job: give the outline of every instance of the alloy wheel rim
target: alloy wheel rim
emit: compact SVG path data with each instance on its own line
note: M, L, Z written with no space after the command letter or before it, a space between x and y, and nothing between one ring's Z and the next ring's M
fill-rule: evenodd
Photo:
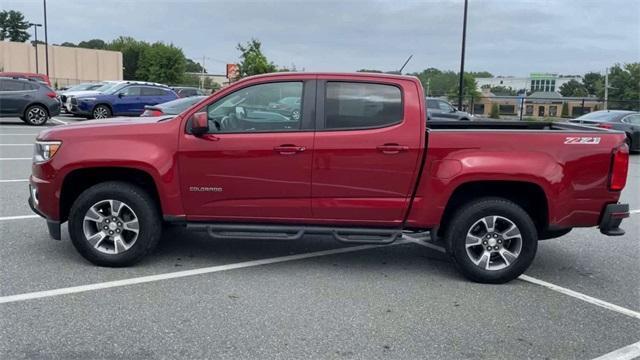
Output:
M470 260L477 266L485 270L494 271L504 269L512 265L517 259L521 253L523 240L521 232L514 222L502 216L490 215L492 216L486 216L476 221L469 229L466 236L465 245L466 252Z
M43 109L38 107L33 107L35 108L30 109L27 115L27 117L30 123L35 124L41 124L45 122L47 118L47 114L46 113Z
M107 118L107 109L103 107L99 107L94 110L94 118L99 119Z
M83 232L86 240L92 247L100 252L107 254L120 254L130 249L135 243L139 234L139 221L137 216L130 206L123 202L118 200L109 199L97 202L88 209L83 220Z

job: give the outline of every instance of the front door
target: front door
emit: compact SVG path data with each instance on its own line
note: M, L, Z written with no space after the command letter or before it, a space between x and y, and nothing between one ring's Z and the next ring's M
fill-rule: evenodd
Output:
M416 91L405 91L396 84L388 84L329 80L319 82L318 95L319 99L318 112L320 127L316 134L314 152L312 199L314 220L331 224L353 225L360 223L385 226L402 224L414 182L424 135L420 108L421 101L416 96Z
M139 114L143 112L142 98L141 94L142 90L142 86L128 86L118 92L117 97L113 104L114 115L128 115Z
M189 134L188 125L180 141L179 158L182 196L187 219L193 221L266 221L270 222L304 220L311 218L311 170L314 144L313 111L315 96L315 80L266 83L251 85L214 100L195 112L206 112L210 129L208 134L201 136ZM295 97L301 99L302 108L282 105L282 98Z

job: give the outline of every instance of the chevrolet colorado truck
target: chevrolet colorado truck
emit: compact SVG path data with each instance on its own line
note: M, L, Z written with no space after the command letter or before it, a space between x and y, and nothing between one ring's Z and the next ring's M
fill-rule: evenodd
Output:
M522 274L533 261L539 240L560 237L575 227L597 227L605 235L622 235L621 220L629 215L628 205L617 202L626 183L629 155L624 133L579 125L541 122L426 122L425 96L420 81L413 77L381 74L279 73L243 79L203 100L176 116L112 119L54 127L40 133L35 144L29 202L35 212L45 218L51 238L61 239L61 224L67 222L72 245L89 261L100 266L130 266L154 249L167 223L206 232L214 238L296 240L307 234L327 234L341 242L387 244L413 233L425 233L443 244L462 274L475 282L504 283Z

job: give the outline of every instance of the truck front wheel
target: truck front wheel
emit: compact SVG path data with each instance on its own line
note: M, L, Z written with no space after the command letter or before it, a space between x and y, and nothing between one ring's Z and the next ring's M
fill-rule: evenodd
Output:
M155 202L149 194L142 189L127 182L111 181L94 185L86 190L75 200L70 211L68 228L73 245L85 259L97 265L113 267L129 266L139 261L155 247L160 239L162 226L159 213Z
M501 198L482 198L465 205L454 214L446 232L449 252L457 266L464 276L474 281L485 283L505 283L518 277L530 266L537 250L537 234L535 226L529 214L514 202Z

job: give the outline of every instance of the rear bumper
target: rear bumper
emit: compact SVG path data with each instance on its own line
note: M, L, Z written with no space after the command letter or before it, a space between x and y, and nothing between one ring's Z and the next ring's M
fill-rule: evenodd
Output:
M612 236L621 236L625 234L625 231L619 227L623 219L629 217L629 204L608 204L605 208L602 214L601 219L599 226L600 232L605 235Z

